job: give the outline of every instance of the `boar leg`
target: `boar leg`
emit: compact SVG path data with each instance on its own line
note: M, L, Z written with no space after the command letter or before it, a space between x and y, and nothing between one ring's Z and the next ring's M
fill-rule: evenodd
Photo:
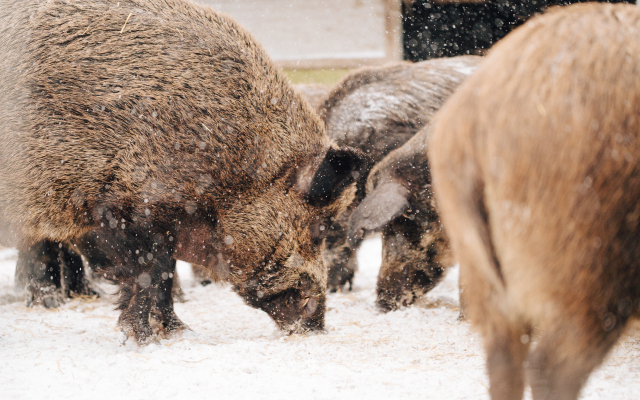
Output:
M99 295L90 286L85 274L82 258L65 244L44 240L26 248L20 249L16 270L16 286L22 288L26 287L29 293L28 304L42 304L48 308L58 307L64 299L70 297L74 294L90 296Z
M329 228L329 232L323 246L323 255L325 262L328 267L328 290L331 292L336 292L342 289L349 282L349 290L351 290L354 276L358 268L357 263L357 249L362 240L361 238L352 239L351 244L347 238L347 234L344 228L348 222L350 213L346 210L340 216Z
M524 362L529 349L528 338L523 327L512 324L497 310L492 310L488 317L492 320L484 327L489 330L484 334L485 342L485 349L487 356L487 366L490 383L490 393L492 400L502 400L521 399L524 391Z
M603 326L603 320L595 315L587 316L582 315L567 318L555 319L555 326L543 332L536 347L528 359L528 375L532 388L533 400L574 400L578 398L579 392L592 370L602 362L607 353L613 346L622 334L627 319L619 316L616 325L607 333Z
M206 269L206 268L198 265L192 264L192 269L195 280L201 284L202 286L206 286L212 283L213 281L210 275Z
M58 251L56 243L48 241L42 241L29 246L25 246L19 249L15 281L17 287L26 288L27 294L27 307L36 304L41 304L48 308L53 308L57 307L63 303L63 297L60 288L61 283L60 268L58 261Z
M98 296L98 293L90 287L89 281L86 277L82 258L77 253L70 249L66 243L61 246L58 245L57 260L59 265L61 277L61 285L62 291L65 296L70 297L74 294L86 296Z
M177 275L175 275L175 267L176 263L175 259L171 259L169 266L166 270L158 271L156 273L160 272L159 279L154 282L157 287L156 301L152 313L157 325L157 333L161 334L165 336L169 336L173 333L188 328L185 324L181 322L174 312L173 299L174 294L173 287L177 280Z
M354 275L357 270L357 259L356 250L347 245L338 247L334 247L329 250L324 252L325 262L329 266L328 277L328 290L331 292L336 292L340 290L349 282L349 290L352 289Z
M172 287L171 291L172 295L174 301L181 303L183 303L187 301L185 297L185 293L182 289L182 284L174 265L174 273L172 281Z
M525 377L524 364L529 350L531 329L527 326L520 325L504 314L504 307L499 306L504 302L500 295L496 297L494 289L484 281L476 269L466 268L461 259L461 276L465 277L465 281L473 284L467 285L464 292L468 303L467 310L471 319L480 329L484 340L484 344L487 360L486 364L490 383L490 394L492 400L508 400L521 399L524 393Z
M139 344L146 344L153 340L154 332L151 323L151 316L157 324L156 332L168 337L173 333L186 328L174 313L172 296L173 276L175 272L175 261L168 252L156 254L152 261L152 268L147 269L136 277L125 280L121 287L121 296L119 302L122 312L119 318L118 325L126 336L133 336Z
M173 300L171 294L176 263L172 256L173 248L164 238L163 234L155 233L144 226L140 227L133 226L129 229L109 229L91 232L78 241L78 245L92 266L107 279L118 282L120 286L120 296L118 309L122 310L118 321L118 325L126 337L133 336L139 344L145 344L154 340L154 331L151 323L152 319L165 336L185 327L173 312Z

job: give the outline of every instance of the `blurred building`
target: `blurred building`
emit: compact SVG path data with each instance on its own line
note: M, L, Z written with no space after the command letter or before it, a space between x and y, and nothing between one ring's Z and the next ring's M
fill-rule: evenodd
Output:
M251 32L264 46L273 59L280 65L287 68L351 68L363 65L378 65L403 58L402 45L402 21L400 0L195 0L232 16Z

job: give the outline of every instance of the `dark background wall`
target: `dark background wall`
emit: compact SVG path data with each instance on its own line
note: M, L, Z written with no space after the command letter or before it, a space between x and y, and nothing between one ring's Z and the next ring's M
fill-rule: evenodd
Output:
M540 0L518 1L498 0L479 3L437 3L427 0L416 0L410 6L403 2L403 36L404 58L413 62L432 58L468 54L479 54L529 18L547 7L555 5L566 5L584 1L556 1ZM615 3L636 3L635 0L615 0L606 2Z

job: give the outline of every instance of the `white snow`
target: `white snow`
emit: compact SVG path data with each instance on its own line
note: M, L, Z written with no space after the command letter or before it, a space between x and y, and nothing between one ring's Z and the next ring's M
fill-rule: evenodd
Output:
M177 315L197 333L140 348L131 342L120 346L116 324L118 313L108 295L94 302L77 299L68 302L58 310L48 310L41 307L27 308L12 290L16 250L0 250L0 399L61 399L68 398L117 399L214 398L307 399L488 399L484 360L480 340L467 323L458 321L457 270L452 270L443 283L418 305L387 314L379 313L374 306L376 277L380 261L380 237L365 241L359 253L360 267L353 292L329 295L326 319L327 333L309 336L283 336L265 313L248 307L227 286L195 286L188 264L180 264L179 270L188 302L176 304ZM601 368L593 374L583 392L583 399L634 399L640 392L640 333L635 328L619 344ZM104 284L102 289L113 292L113 287Z

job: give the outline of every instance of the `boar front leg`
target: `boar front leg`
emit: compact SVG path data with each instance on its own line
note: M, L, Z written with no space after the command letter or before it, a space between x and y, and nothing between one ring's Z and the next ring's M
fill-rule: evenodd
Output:
M173 258L173 247L163 236L171 237L171 233L163 235L156 232L150 232L146 229L118 230L103 230L92 233L82 239L83 254L88 254L90 263L107 279L117 282L120 286L118 309L122 310L117 324L127 337L133 336L139 344L146 344L154 340L154 336L167 337L180 330L187 328L174 313L172 293L176 262Z
M163 266L155 270L153 280L156 287L155 304L152 309L152 318L155 325L154 333L167 337L174 333L188 328L177 316L174 311L174 305L173 303L175 286L178 281L175 271L176 262L174 258L170 258L168 268L163 268Z
M328 268L328 290L331 292L341 291L344 286L348 283L351 291L354 275L358 268L357 259L357 249L362 240L361 238L357 238L347 239L347 233L344 227L347 226L350 214L349 212L344 212L329 228L329 232L323 246L323 255L325 263Z
M119 300L119 308L122 312L119 318L118 325L127 337L133 336L139 344L145 344L151 341L156 336L163 338L168 337L176 332L188 328L175 314L173 306L172 289L176 263L170 254L161 254L153 258L153 267L135 277L131 277L121 284L121 296Z

